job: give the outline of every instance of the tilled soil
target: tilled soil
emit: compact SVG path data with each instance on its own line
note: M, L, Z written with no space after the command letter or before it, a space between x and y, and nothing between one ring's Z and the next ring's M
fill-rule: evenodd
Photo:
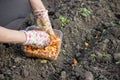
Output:
M57 61L43 61L43 59L33 58L29 58L25 56L20 44L0 44L0 80L120 80L120 0L42 0L49 11L50 18L54 29L58 29L62 31L64 36L63 37L62 47ZM64 22L64 26L61 27L62 22L60 21L59 16L63 16L65 18L69 19L69 22L65 23ZM90 11L90 14L86 16L83 15L80 11L81 8L85 8ZM32 19L28 17L28 21L22 26L28 26L33 24L34 23ZM74 58L77 62L76 64L72 64Z

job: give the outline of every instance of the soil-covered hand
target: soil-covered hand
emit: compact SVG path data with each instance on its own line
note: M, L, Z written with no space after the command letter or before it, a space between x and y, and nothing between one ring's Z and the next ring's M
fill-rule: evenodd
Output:
M28 45L34 45L38 47L42 47L47 46L50 42L50 36L45 32L37 30L32 30L28 31L24 31L26 35L26 42L23 44Z

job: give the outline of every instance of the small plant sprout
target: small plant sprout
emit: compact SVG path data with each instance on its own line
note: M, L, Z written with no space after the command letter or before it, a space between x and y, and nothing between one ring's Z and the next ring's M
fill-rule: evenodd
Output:
M93 53L89 55L92 57L96 57L97 56Z
M110 24L114 25L116 24L120 25L120 20L114 20L110 22L112 23Z
M91 13L88 9L84 8L80 8L80 11L79 12L85 17L89 16Z
M61 6L62 7L65 5L62 3Z
M87 46L86 48L85 46L84 50L88 50Z
M103 58L108 57L108 53L103 53L102 56Z
M118 24L119 26L120 24L120 20L115 20L114 23Z
M66 54L65 50L60 49L62 50L60 51L63 55L67 55Z
M93 53L89 55L92 57L92 61L95 62L96 61L95 57L97 56Z
M120 64L120 61L117 61L116 64Z
M67 23L71 21L70 20L62 16L59 16L59 20L63 23Z
M83 66L81 64L77 67L81 68Z
M104 29L103 28L102 33L105 33L106 31L106 29Z
M65 24L69 22L70 22L70 20L62 16L58 16L60 17L58 18L62 23L60 27L63 28L64 28Z
M85 4L86 3L81 3L81 6L84 6Z
M60 28L64 28L65 24L63 22L60 27Z
M120 25L120 21L118 21L119 26Z

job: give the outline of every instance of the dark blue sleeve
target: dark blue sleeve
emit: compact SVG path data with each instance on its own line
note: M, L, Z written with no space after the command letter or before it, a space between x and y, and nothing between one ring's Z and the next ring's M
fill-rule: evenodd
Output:
M0 0L0 26L4 26L9 28L9 24L11 28L12 27L14 30L14 27L18 27L14 25L18 23L20 25L26 16L31 12L31 8L29 0ZM10 25L11 24L13 25Z

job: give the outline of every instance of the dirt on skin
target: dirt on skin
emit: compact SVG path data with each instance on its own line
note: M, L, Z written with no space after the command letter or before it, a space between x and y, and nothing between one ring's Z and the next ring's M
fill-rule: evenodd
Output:
M42 0L49 11L50 18L53 26L53 28L61 30L63 33L63 39L62 48L57 61L44 61L41 59L33 58L29 58L24 55L24 53L21 48L21 45L17 44L0 44L0 80L120 80L120 0ZM61 26L62 22L58 19L60 15L70 20L68 23L64 24L64 25L63 29ZM81 8L85 8L90 11L90 14L85 17L80 11ZM28 26L34 24L33 20L31 20L32 15L23 26ZM77 64L72 64L73 59L77 60Z

